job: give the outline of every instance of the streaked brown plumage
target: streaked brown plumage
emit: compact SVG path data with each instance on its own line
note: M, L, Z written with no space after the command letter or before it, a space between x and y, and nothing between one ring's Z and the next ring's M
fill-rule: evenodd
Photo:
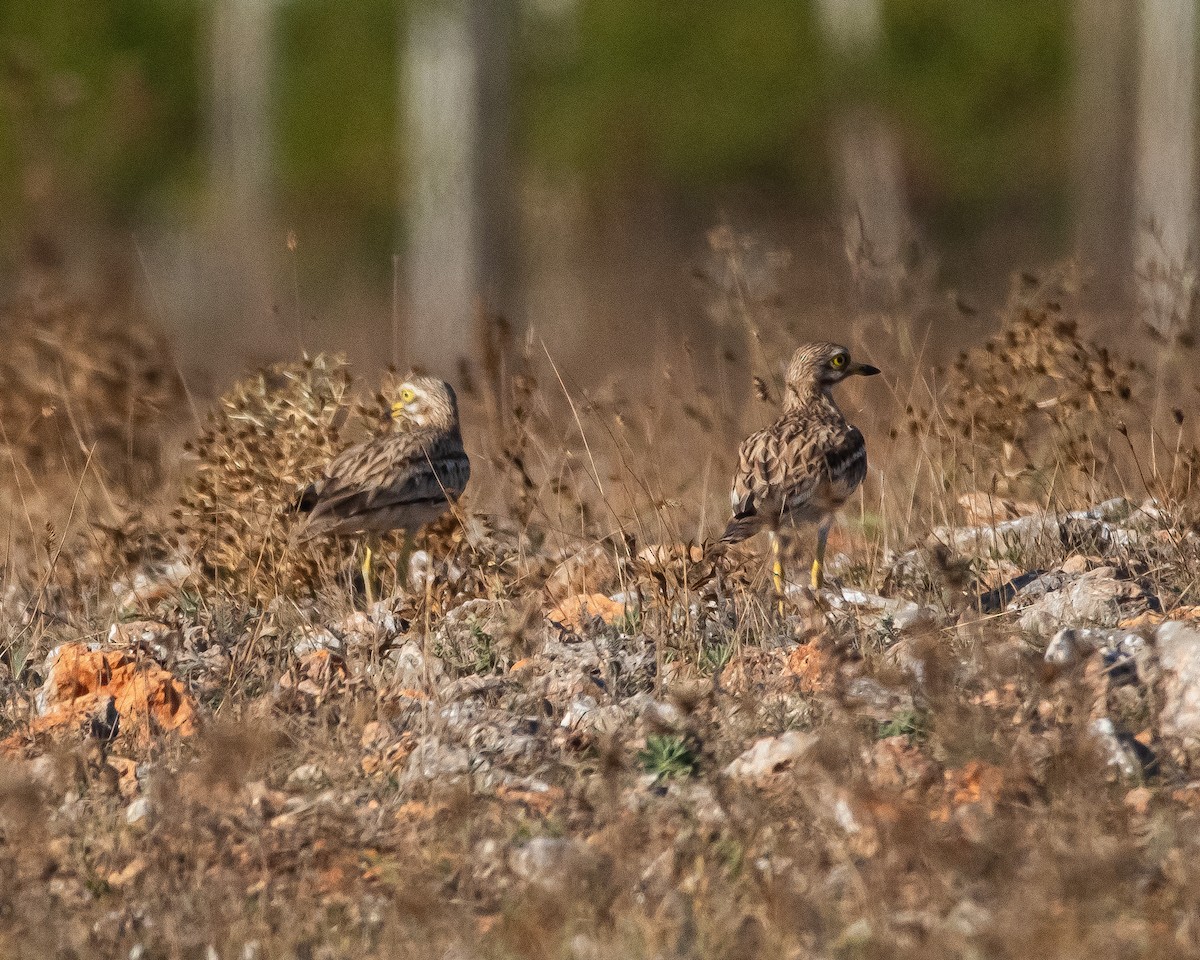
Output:
M832 387L850 375L870 376L881 372L873 366L852 362L847 348L831 343L813 343L798 348L787 370L787 389L782 416L768 427L748 437L741 446L731 497L733 510L721 542L728 544L744 540L765 529L773 534L773 548L778 549L775 536L782 528L816 524L818 528L817 558L811 575L814 588L821 587L824 547L832 517L861 483L867 472L866 446L861 432L846 421L831 394ZM782 592L782 572L777 558L775 570L776 588Z
M297 510L309 514L301 530L302 540L321 535L365 535L369 539L362 568L369 603L372 599L370 538L397 529L405 530L408 541L423 526L445 513L463 492L470 478L470 464L462 443L456 397L450 385L436 378L408 375L400 386L399 399L391 408L392 432L345 450L326 467L323 478L305 489L297 500Z

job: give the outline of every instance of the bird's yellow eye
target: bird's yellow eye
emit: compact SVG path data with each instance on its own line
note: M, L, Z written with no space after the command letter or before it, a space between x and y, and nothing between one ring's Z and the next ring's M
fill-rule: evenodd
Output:
M402 403L407 404L412 402L416 397L415 391L412 388L406 387L400 391L400 399Z
M834 369L839 369L845 366L848 358L843 353L832 357L829 362L831 367Z

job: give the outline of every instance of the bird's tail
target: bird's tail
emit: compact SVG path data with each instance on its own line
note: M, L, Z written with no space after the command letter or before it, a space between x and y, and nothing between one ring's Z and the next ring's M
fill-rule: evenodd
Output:
M309 484L296 496L292 503L291 510L297 513L311 513L318 501L318 490L316 484Z
M761 517L754 515L734 516L729 522L721 538L714 541L705 541L703 548L705 559L714 564L715 569L725 570L729 561L727 554L728 548L749 538L759 531L763 526Z
M322 533L320 520L313 517L313 512L319 501L319 491L316 484L309 484L290 501L282 512L293 516L296 520L290 525L289 542L296 544L307 542Z
M736 544L749 538L758 532L762 527L762 519L757 513L740 516L736 516L730 520L719 542L724 545Z

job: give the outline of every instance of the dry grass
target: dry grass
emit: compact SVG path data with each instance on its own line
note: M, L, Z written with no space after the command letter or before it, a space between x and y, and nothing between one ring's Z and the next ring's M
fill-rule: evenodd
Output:
M368 429L387 395L356 395L341 363L321 356L248 377L216 404L181 470L144 470L134 486L112 479L183 429L168 422L169 390L146 408L147 383L169 384L167 360L126 345L117 376L76 374L57 395L54 454L28 427L43 394L0 397L13 484L1 612L6 633L0 733L27 731L47 652L64 640L104 641L110 624L137 616L162 623L166 639L140 647L183 680L207 721L192 739L20 738L0 776L0 949L6 956L627 958L634 957L1174 957L1200 952L1196 812L1189 757L1164 753L1144 796L1100 755L1088 730L1098 700L1151 730L1154 704L1130 699L1081 667L1050 673L1011 621L982 611L977 602L1000 558L928 552L920 576L904 576L896 557L942 525L961 522L960 494L981 491L1062 511L1112 496L1159 497L1172 537L1135 542L1107 556L1171 607L1194 603L1199 566L1185 535L1192 515L1192 409L1161 398L1146 371L1089 334L1064 273L1018 282L990 340L942 371L905 351L868 353L889 381L861 417L875 468L861 501L836 534L834 572L845 582L933 605L947 615L899 634L885 620L774 614L761 558L750 548L717 565L702 545L724 522L724 491L739 436L770 415L775 373L789 346L747 280L747 245L723 232L714 235L729 342L656 358L648 376L572 384L541 342L503 356L504 369L464 370L462 400L475 479L458 515L426 534L416 584L364 618L348 543L300 551L289 536L289 499L333 451ZM755 786L721 773L753 740L789 731L815 735L803 761ZM89 355L90 327L61 305L13 330L19 352L49 341L59 357ZM544 612L578 593L623 594L625 617L564 636ZM660 705L608 729L562 722L582 695L606 707L652 697ZM1015 569L1048 569L1097 545L1050 537L1001 558ZM135 519L118 509L133 489L145 508ZM534 848L561 859L530 867Z

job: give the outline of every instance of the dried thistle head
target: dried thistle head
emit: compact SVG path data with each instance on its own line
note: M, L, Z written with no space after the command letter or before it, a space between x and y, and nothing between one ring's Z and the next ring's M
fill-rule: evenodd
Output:
M1062 303L1069 291L1062 276L1054 275L1043 282L1026 276L1017 281L994 335L981 347L962 352L947 373L947 381L935 409L908 410L909 432L926 430L949 449L955 449L959 460L995 464L997 492L1021 495L1032 493L1038 477L1052 473L1058 481L1085 495L1096 485L1113 456L1108 444L1113 424L1134 414L1142 372L1138 365L1082 334L1076 321L1065 314Z
M213 578L264 603L279 595L293 596L314 593L320 584L322 571L334 568L338 555L335 541L294 544L290 533L298 520L290 506L299 492L341 448L340 432L348 413L350 377L343 358L320 355L299 363L277 365L239 382L221 400L200 437L190 446L197 463L182 496L177 514L177 535L184 546Z

